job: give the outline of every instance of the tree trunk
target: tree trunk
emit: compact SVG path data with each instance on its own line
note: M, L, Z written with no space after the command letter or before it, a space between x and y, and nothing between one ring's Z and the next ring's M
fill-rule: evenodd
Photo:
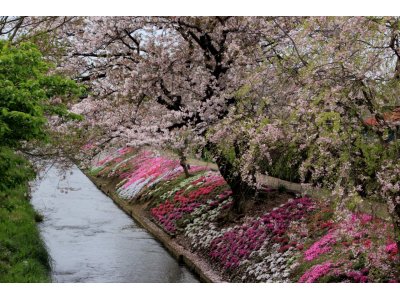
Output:
M232 191L233 202L232 211L238 214L243 214L245 211L245 206L246 202L255 198L256 194L256 189L248 183L242 179L241 175L235 167L225 156L218 152L215 144L208 143L206 147L212 153L216 160L216 163L221 174L230 187ZM253 174L254 179L255 181L255 174Z
M190 166L187 162L186 156L184 155L183 151L180 151L178 152L180 160L180 164L182 167L184 171L185 177L188 178L191 176L190 171L189 173Z
M246 205L250 200L255 199L256 195L256 190L252 187L240 179L240 183L238 179L233 182L228 182L229 186L230 186L233 193L232 195L233 199L233 204L232 208L234 212L238 214L242 214L245 213L246 207Z

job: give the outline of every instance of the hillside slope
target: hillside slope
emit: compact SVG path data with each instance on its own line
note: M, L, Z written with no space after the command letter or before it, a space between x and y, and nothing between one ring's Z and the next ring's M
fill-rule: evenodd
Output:
M398 282L397 246L393 239L392 225L386 221L368 214L348 212L340 215L335 214L332 206L323 199L312 199L306 196L296 197L288 193L266 188L258 201L253 203L245 215L239 216L233 221L226 217L232 203L231 192L227 184L218 172L209 168L205 165L192 165L190 171L192 176L185 179L179 160L152 150L135 150L131 148L121 148L94 162L89 174L93 177L107 183L128 206L142 205L147 218L156 224L176 242L184 248L196 254L209 266L230 282Z

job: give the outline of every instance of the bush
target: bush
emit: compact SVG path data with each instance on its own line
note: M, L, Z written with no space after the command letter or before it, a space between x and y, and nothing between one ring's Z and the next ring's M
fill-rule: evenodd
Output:
M9 147L0 147L0 191L4 191L10 189L12 189L34 178L35 174L31 166L27 160L20 156L15 154Z

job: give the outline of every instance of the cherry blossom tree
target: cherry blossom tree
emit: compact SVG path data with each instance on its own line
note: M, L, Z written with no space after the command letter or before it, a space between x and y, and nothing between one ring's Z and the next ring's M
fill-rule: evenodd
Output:
M276 90L280 95L291 94L291 105L286 107L286 118L278 117L272 124L282 135L290 137L290 142L298 145L299 157L303 157L300 170L304 181L332 190L334 198L338 204L338 210L343 210L344 206L351 206L359 202L361 197L377 201L386 200L397 232L399 227L399 204L396 192L396 175L399 141L387 139L387 134L395 131L398 124L385 118L385 110L399 105L399 19L395 17L382 18L358 17L328 18L305 18L303 30L292 31L290 40L296 45L297 63L288 59L284 63L297 67L295 72L288 72L284 66L279 82L284 82L284 78L291 78L294 85L286 85L286 91L279 90L279 83ZM366 117L373 115L378 125L372 126L365 122ZM255 145L260 144L261 139L255 134ZM271 131L267 140L274 137L275 131Z
M110 17L104 18L83 18L65 30L63 39L69 54L61 67L69 74L75 74L80 81L90 83L92 90L90 96L74 107L74 111L86 115L86 128L94 128L104 136L102 143L106 144L112 139L131 145L149 144L163 146L167 145L180 151L182 157L194 148L211 153L235 195L235 210L241 212L244 200L257 196L256 172L264 171L261 164L272 164L282 157L290 157L293 170L298 171L303 181L332 190L334 197L339 200L338 210L362 197L387 200L394 220L399 217L397 196L388 196L388 188L394 177L383 177L389 165L396 165L398 141L387 142L386 135L396 125L385 121L384 115L386 107L398 105L399 53L399 19L394 17L379 18L363 17L285 17ZM380 126L370 126L363 121L373 114Z
M253 115L260 110L258 100L239 99L237 92L254 78L253 74L264 64L280 59L284 52L291 53L293 46L279 46L288 36L288 32L300 24L299 19L256 18L202 17L161 17L156 18L86 18L82 20L83 26L68 34L72 49L65 65L66 70L75 71L82 81L91 81L94 95L75 107L75 111L88 115L87 121L107 131L105 136L118 137L131 145L146 144L170 145L184 156L188 150L188 144L210 152L220 168L221 173L230 185L237 196L235 208L239 211L244 198L255 195L255 166L249 163L246 171L242 172L240 161L248 143L244 140L235 139L228 145L220 145L221 134L212 129L229 115L233 114L238 104L254 107L250 110ZM265 76L268 70L274 73L273 67L263 68Z

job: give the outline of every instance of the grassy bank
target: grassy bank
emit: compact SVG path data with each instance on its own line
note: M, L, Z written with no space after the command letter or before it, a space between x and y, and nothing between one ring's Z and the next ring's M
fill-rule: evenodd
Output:
M34 210L29 201L29 192L28 181L32 176L33 173L29 166L24 159L9 152L7 154L7 160L2 160L0 166L4 175L9 175L1 182L2 186L0 190L0 282L50 282L50 266L48 253L43 242L40 237L37 225L41 218ZM12 178L12 184L3 184Z

